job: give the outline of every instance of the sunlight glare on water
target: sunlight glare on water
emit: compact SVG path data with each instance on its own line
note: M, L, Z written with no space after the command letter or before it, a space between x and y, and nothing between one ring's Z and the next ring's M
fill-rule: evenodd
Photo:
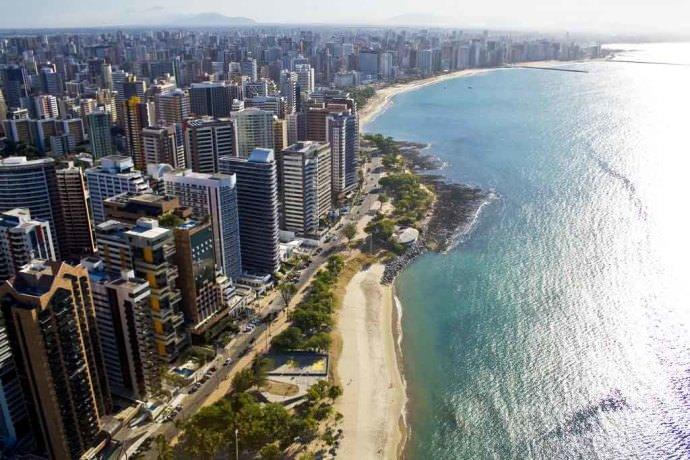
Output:
M406 455L413 459L490 458L690 458L690 219L687 205L690 164L690 66L594 62L574 65L588 74L530 70L501 70L400 95L393 106L368 127L369 131L432 144L432 151L450 164L443 172L450 179L495 189L500 198L485 209L470 239L448 255L426 255L410 267L396 282L403 306L403 351L411 401L409 407L412 432ZM623 53L619 59L682 63L690 60L690 44L642 46L640 51Z

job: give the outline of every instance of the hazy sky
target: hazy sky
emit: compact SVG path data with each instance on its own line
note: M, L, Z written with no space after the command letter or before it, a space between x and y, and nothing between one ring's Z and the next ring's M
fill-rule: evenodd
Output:
M690 32L690 0L420 0L178 0L0 0L0 28L25 27L61 27L164 23L178 15L212 12L233 16L246 16L262 22L296 23L300 22L385 24L392 16L414 14L436 17L439 23L468 27L527 28L546 30L578 30L662 32L686 34Z

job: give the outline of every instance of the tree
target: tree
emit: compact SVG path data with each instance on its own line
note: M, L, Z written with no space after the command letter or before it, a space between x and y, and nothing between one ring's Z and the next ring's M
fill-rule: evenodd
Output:
M289 327L272 339L271 344L277 351L286 351L300 349L304 340L304 337L301 330L297 327Z
M328 396L333 402L343 394L343 391L341 387L337 385L331 385L328 391Z
M262 448L259 452L260 456L260 460L278 460L282 458L282 453L279 447L275 444L268 444Z
M287 281L283 281L278 286L281 296L284 302L285 306L288 306L290 300L295 294L297 290L296 286L294 283Z
M327 268L330 273L334 275L338 275L344 267L344 261L341 255L333 255L329 257L327 264Z
M157 452L156 460L173 460L174 456L174 452L164 435L160 434L155 437L154 440Z
M176 215L171 212L167 212L160 216L158 219L159 224L163 227L168 228L172 228L176 227L180 225L184 222L180 217Z
M258 387L262 387L266 384L268 371L272 366L272 360L268 358L264 357L257 357L254 362L252 366L254 385Z
M320 380L315 384L310 387L307 392L307 398L312 402L316 402L320 401L325 398L328 392L330 386L328 382L324 380Z
M332 340L329 334L325 332L319 332L308 339L304 344L303 348L313 350L322 351L324 352L329 350Z
M240 371L236 374L232 381L232 388L234 392L241 393L245 392L254 386L254 374L252 369L248 368Z
M353 223L349 223L344 226L344 227L342 231L343 235L343 236L347 237L348 243L356 236L357 232L357 226Z
M181 426L184 431L180 439L179 447L183 458L202 459L212 459L228 444L228 440L233 433L232 429L236 423L238 417L228 399L222 399L216 403L203 408Z

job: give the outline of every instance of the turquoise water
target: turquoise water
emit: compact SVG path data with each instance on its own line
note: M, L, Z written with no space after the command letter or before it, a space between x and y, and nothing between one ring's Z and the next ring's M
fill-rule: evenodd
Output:
M450 164L443 172L450 179L495 189L499 198L485 208L470 236L448 255L430 254L419 259L398 278L397 291L403 306L403 350L410 402L408 419L412 430L405 457L413 459L446 459L523 458L556 459L690 458L690 225L687 185L690 181L690 67L595 62L571 65L589 74L509 69L453 80L398 96L391 108L366 127L368 132L381 132L401 139L432 142L432 151ZM690 62L689 45L655 45L627 55L630 59Z

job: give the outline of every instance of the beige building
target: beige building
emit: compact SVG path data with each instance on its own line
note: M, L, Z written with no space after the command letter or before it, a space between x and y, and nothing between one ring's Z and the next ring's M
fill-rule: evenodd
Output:
M63 263L34 260L11 279L0 285L4 325L22 386L22 392L33 421L33 437L49 458L57 460L71 460L80 458L83 454L102 442L101 417L109 411L111 404L106 376L102 366L102 357L88 273L84 267Z

